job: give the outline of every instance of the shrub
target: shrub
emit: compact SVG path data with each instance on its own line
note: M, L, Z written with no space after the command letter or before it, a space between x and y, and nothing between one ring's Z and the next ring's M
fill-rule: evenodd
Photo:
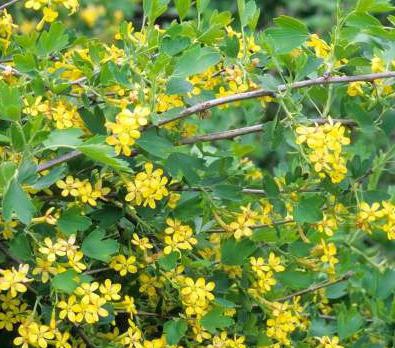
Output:
M141 5L140 24L125 21L115 2L85 1L81 9L78 0L13 0L0 5L1 80L0 85L0 138L1 146L0 185L2 201L0 227L0 340L4 347L211 347L390 347L393 343L395 273L392 249L395 237L394 162L394 88L395 66L393 6L386 0L357 1L347 8L338 2L332 32L321 35L310 31L304 21L284 15L274 19L274 25L261 31L256 28L261 12L253 0L232 2L238 13L217 10L209 0L144 0ZM96 23L104 23L108 30L99 34ZM178 14L174 19L162 20L168 14Z

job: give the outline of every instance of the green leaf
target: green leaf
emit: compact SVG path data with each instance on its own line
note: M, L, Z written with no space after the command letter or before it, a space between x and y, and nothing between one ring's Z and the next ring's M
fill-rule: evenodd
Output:
M73 293L76 288L82 283L87 283L91 282L93 278L88 275L80 274L73 270L68 270L64 272L56 275L55 275L51 282L51 286L56 290L69 294Z
M171 77L167 83L166 89L166 93L170 95L179 94L185 94L191 92L193 85L188 81L183 78L173 77L172 79Z
M232 318L224 315L223 313L223 309L218 307L214 308L209 312L205 315L204 315L200 321L201 325L208 331L213 334L219 329L221 330L230 326L234 324L234 322Z
M211 0L197 0L196 3L197 9L199 13L203 13L207 7L210 1Z
M167 10L168 4L170 0L143 0L143 7L145 14L149 19L150 23L154 23L155 20Z
M9 244L9 250L12 255L13 256L23 261L27 261L31 259L32 257L32 251L30 245L30 244L25 233L19 233L13 238Z
M9 183L11 179L14 174L17 167L16 167L15 163L11 162L2 162L0 165L0 189L3 189Z
M221 258L222 262L226 265L243 265L248 257L255 252L256 248L257 248L254 242L248 239L243 239L240 241L238 241L233 238L229 238L222 243L221 248Z
M65 28L63 24L59 22L51 24L49 31L43 31L38 42L38 50L41 55L48 55L52 53L57 52L64 48L68 43L69 39L67 34L65 34Z
M98 107L96 107L92 112L86 108L82 108L78 110L79 113L82 119L87 127L93 134L97 134L106 135L107 133L105 126L106 119L102 110Z
M70 129L55 130L50 133L48 137L44 142L45 148L50 149L55 149L63 147L70 148L74 149L82 143L82 141L80 138L83 134L83 130L76 128L68 128Z
M30 197L23 191L21 186L15 177L10 181L10 182L6 191L4 195L3 202L3 216L6 221L10 221L14 212L20 221L26 225L29 224L32 218L35 211L35 208L31 201Z
M78 150L80 151L92 160L96 161L102 164L107 165L118 171L130 171L130 169L127 162L121 159L116 157L116 154L114 150L110 145L102 144L93 144L85 143L82 145L78 146Z
M175 252L170 253L159 258L158 262L161 267L162 268L166 271L170 271L176 267L179 256L179 253Z
M276 52L280 54L284 54L289 52L304 43L308 37L308 29L304 23L294 18L287 16L280 16L273 21L278 25L274 28L270 28L266 30L266 34L272 41L272 46Z
M174 0L175 6L179 15L179 16L182 21L185 17L188 11L191 6L192 1L190 0Z
M111 257L114 253L118 252L119 246L116 240L110 239L105 239L105 231L98 228L89 234L83 241L81 249L85 255L91 258L99 260L104 262L108 262Z
M228 200L237 201L241 200L241 189L239 186L227 184L217 184L219 185L215 185L211 188L213 189L213 194L217 197Z
M217 51L212 48L206 47L202 48L199 46L194 46L183 53L176 63L175 70L173 76L182 77L186 77L204 72L210 67L218 63L221 59L221 55Z
M315 195L316 196L304 197L297 203L295 208L294 215L294 221L302 223L314 223L322 220L323 216L321 208L324 202L322 197Z
M240 48L240 44L238 38L235 36L232 37L226 36L221 47L221 50L229 57L233 58L237 58Z
M31 53L26 53L24 54L18 54L14 55L14 59L15 65L17 69L18 70L25 73L33 71L37 69L37 64L35 56Z
M248 25L250 26L252 30L255 28L259 15L260 12L256 5L255 1L251 0L246 3L245 0L239 0L237 1L241 25L244 27Z
M13 121L19 121L21 117L22 106L20 93L18 88L7 85L4 81L0 81L0 119L4 120Z
M199 175L198 175L197 171L203 169L203 160L196 157L181 153L172 153L168 158L166 162L165 166L167 170L171 175L171 176L181 178L179 179L185 178L188 183L191 184L197 183L200 179Z
M290 289L297 290L301 289L306 288L313 284L314 280L314 275L310 272L304 272L291 270L287 270L287 271L276 274L276 276L279 280L283 284L289 287Z
M166 37L162 40L161 45L161 50L165 53L171 56L174 56L181 52L190 45L191 42L189 38L181 36L178 36L174 38Z
M267 174L264 176L263 183L263 188L268 197L273 198L278 197L279 193L280 195L280 190L276 182L273 177L269 174Z
M167 344L170 345L177 345L178 343L185 334L187 330L188 326L186 321L183 319L173 319L175 320L167 321L164 325L163 330L165 334Z
M51 186L63 177L66 170L66 165L64 164L53 169L46 175L40 177L32 186L33 189L40 190L47 188Z
M88 229L91 225L91 220L87 217L82 214L81 210L76 207L73 207L63 212L61 216L58 220L58 226L61 232L67 235L74 234L79 231L84 231Z
M364 322L362 317L355 307L348 310L343 307L340 311L337 318L337 329L340 339L342 340L346 339L350 337L361 328Z
M170 152L175 148L165 137L160 137L154 129L143 132L141 137L135 143L144 150L154 156L164 159L168 157Z
M13 148L16 152L22 152L26 145L25 142L25 136L24 131L22 127L19 123L13 123L10 128L11 144Z

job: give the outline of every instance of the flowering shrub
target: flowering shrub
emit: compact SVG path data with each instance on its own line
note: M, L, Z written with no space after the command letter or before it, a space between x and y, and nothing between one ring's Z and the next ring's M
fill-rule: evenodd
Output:
M394 145L395 17L389 0L352 1L352 7L338 3L331 33L312 33L303 21L284 15L274 19L273 27L257 30L260 12L254 0L233 1L237 12L219 11L211 0L158 0L128 1L141 10L140 21L128 21L127 6L118 1L38 0L14 0L0 4L0 198L0 341L2 347L98 347L158 348L163 347L299 347L389 347L393 345L395 273L392 249L395 237Z

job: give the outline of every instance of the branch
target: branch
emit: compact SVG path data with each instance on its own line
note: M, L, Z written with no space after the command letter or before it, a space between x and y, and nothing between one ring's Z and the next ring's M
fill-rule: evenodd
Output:
M328 287L335 284L345 281L352 277L355 273L353 271L349 271L342 276L332 281L327 281L311 286L307 288L293 293L287 296L279 298L272 300L274 302L284 302L289 300L295 297L303 295L309 293L314 292L322 288Z
M321 85L345 83L360 81L373 81L377 79L390 78L395 77L395 72L390 71L388 72L370 74L350 76L324 77L320 77L313 79L301 81L289 84L282 84L277 87L277 91L262 89L236 94L220 98L210 100L197 104L185 109L175 116L158 122L157 126L161 126L189 116L209 109L221 105L234 102L251 99L258 98L265 96L270 96L275 97L280 93L290 89L298 89L317 85Z
M188 138L181 139L181 144L192 144L200 142L221 140L228 139L232 139L238 136L259 132L263 130L264 124L260 124L220 132L216 132L204 135L196 136ZM350 126L351 127L356 126L356 122L351 120L343 119L333 119L334 122L338 122L344 125ZM329 119L319 118L321 119L310 119L311 123L315 123L321 125L329 122Z
M292 220L285 220L281 221L273 222L269 224L259 224L251 226L247 226L251 229L255 229L269 227L278 226L290 223L294 223L294 221ZM207 231L207 233L229 233L229 231L223 228L219 228L217 229L212 229Z
M71 151L71 152L64 155L58 157L52 160L50 160L41 164L37 166L36 172L41 172L46 170L54 166L70 160L80 156L82 154L80 151L76 150L75 151Z
M19 1L20 0L12 0L2 5L0 5L0 11L7 8L8 7Z

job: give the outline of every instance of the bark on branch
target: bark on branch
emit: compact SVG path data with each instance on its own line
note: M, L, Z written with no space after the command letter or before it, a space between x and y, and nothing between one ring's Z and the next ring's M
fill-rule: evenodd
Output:
M309 293L314 292L322 288L328 287L347 280L353 276L355 272L349 271L340 277L332 281L327 281L314 285L302 290L293 293L287 296L279 298L273 300L273 302L284 302L289 300L295 297L303 295Z
M313 79L301 81L289 84L283 84L278 86L277 91L262 89L236 94L199 103L183 110L177 115L171 118L160 121L157 125L160 126L182 119L189 116L209 109L217 106L239 101L258 98L265 96L270 96L275 97L280 93L290 89L298 89L318 85L323 85L345 83L360 81L373 81L377 79L390 78L395 78L395 71L389 71L387 72L370 74L350 76L320 77Z

